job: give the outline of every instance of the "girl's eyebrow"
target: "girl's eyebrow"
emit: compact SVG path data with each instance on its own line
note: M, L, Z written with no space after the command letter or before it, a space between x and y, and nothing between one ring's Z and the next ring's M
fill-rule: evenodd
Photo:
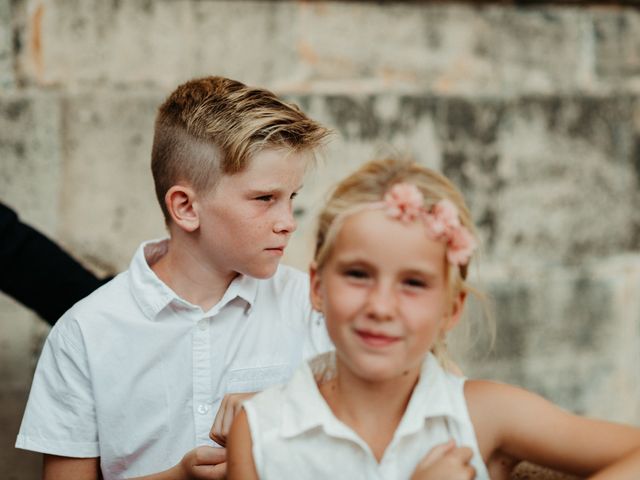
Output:
M357 266L366 267L370 268L370 263L365 259L361 257L355 257L348 258L350 257L344 258L338 258L336 261L336 265L340 268L351 266Z
M413 268L402 271L402 274L411 276L412 275L424 277L428 280L432 280L437 278L437 274L430 269L426 268L422 269L416 268Z

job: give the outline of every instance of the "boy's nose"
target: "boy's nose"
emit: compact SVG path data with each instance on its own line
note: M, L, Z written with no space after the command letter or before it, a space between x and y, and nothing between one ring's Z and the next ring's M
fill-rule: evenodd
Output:
M297 227L297 223L293 214L292 208L286 208L282 213L275 223L274 226L274 231L277 233L291 233L295 231Z

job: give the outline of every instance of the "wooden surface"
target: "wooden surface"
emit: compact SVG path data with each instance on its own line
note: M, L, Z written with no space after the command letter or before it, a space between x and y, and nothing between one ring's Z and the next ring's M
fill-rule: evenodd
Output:
M514 470L511 476L511 480L580 480L580 477L572 476L546 469L526 462L521 462Z

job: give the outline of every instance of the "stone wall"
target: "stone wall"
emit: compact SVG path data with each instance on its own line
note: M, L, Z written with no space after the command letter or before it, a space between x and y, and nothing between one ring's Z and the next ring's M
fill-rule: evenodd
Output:
M297 207L300 228L285 260L304 269L309 259L314 215L329 186L368 158L391 153L409 154L449 175L465 192L481 233L484 254L473 279L494 298L497 335L494 350L487 352L486 334L460 335L454 346L461 364L467 373L513 382L536 391L576 412L640 424L640 209L640 10L628 6L517 6L408 2L332 2L152 0L0 0L0 200L14 207L25 220L55 239L100 275L123 270L139 241L165 234L148 169L155 108L178 83L198 75L219 74L276 90L337 131L323 160L307 181ZM38 350L48 328L27 310L4 296L0 300L0 471L4 479L37 479L37 456L12 449Z

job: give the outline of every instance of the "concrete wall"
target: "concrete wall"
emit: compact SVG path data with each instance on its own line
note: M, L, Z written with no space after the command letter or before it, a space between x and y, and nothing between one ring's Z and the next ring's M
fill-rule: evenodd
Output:
M408 153L449 175L466 194L483 239L483 258L474 279L494 297L498 336L493 353L486 353L486 342L456 341L457 357L467 373L495 378L528 387L577 412L640 424L640 210L640 11L630 7L511 6L406 2L218 2L208 1L0 0L0 200L16 208L23 219L53 237L87 265L100 274L124 270L138 242L164 233L148 168L155 108L178 83L197 75L218 74L273 88L337 131L323 162L308 180L298 204L300 228L286 260L302 268L308 263L314 215L329 185L371 157L390 152ZM6 296L0 299L0 470L7 479L37 478L38 457L12 449L39 346L48 327Z

